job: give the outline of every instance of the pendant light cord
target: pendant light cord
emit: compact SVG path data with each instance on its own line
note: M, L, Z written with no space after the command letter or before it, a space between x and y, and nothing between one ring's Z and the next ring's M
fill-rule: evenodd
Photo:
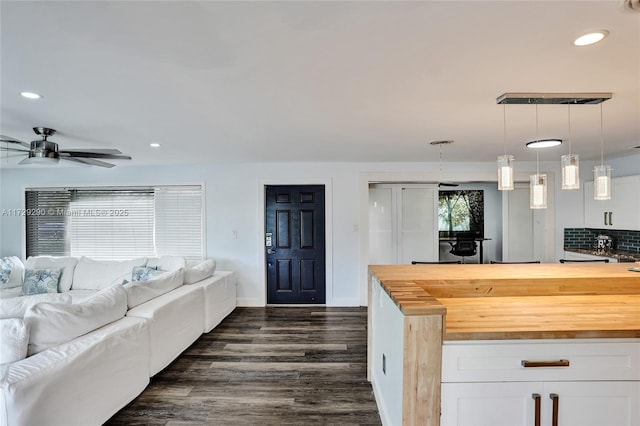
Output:
M600 117L601 143L601 166L605 165L604 164L603 159L603 110L602 101L600 104Z
M539 142L539 135L538 114L538 105L536 102L535 106L536 124L536 141ZM536 179L539 179L539 149L536 149Z
M569 102L568 107L568 140L569 150L569 154L570 156L572 152L571 137L571 114L570 109L571 104Z
M505 157L507 155L507 151L506 144L507 146L506 133L506 103L503 103L503 135L504 153Z

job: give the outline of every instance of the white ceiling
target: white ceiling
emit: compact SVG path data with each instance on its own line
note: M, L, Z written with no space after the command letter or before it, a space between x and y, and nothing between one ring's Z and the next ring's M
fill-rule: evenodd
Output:
M222 2L98 1L0 2L1 35L1 134L27 141L36 139L30 128L41 125L59 130L51 139L64 148L117 148L134 157L130 164L188 163L222 161L438 161L438 148L428 145L429 140L452 139L456 143L442 147L444 161L491 161L504 152L503 116L506 112L507 151L520 160L535 160L535 153L524 150L524 143L538 136L568 138L568 106L542 105L538 107L538 132L533 105L496 105L496 98L505 92L613 92L613 98L602 104L605 157L639 154L640 136L640 13L622 8L622 1L535 1ZM600 159L600 105L579 105L571 108L572 148L583 159ZM573 47L572 40L587 30L608 29L611 34L601 43L586 47ZM541 153L541 160L554 160L568 151L568 144ZM24 89L44 94L43 100L31 101L18 96ZM22 157L0 160L0 167L9 167ZM150 149L151 141L162 144L161 149Z

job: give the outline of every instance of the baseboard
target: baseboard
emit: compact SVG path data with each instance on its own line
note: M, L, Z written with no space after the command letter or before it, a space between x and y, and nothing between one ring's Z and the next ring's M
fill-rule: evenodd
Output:
M326 306L335 307L359 307L360 305L359 298L333 298L332 301L327 302Z
M383 426L391 425L391 420L390 422L389 416L386 410L386 407L381 398L381 393L377 386L377 384L373 377L372 378L371 383L376 403L381 420Z
M236 302L238 307L264 307L265 305L264 301L262 299L254 298L237 298Z

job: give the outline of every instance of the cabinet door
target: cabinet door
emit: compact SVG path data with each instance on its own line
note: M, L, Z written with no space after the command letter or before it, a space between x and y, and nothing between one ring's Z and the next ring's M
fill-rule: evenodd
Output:
M542 425L550 425L553 414L553 402L549 395L554 394L558 395L558 424L562 426L635 426L640 425L640 382L595 382L545 382L542 402Z
M612 179L612 195L610 200L593 200L593 181L585 182L584 189L585 228L607 229L640 230L640 176L630 176Z
M584 182L584 202L585 224L585 228L590 228L607 229L611 227L608 224L608 212L611 211L611 200L594 200L594 185L593 181Z
M541 382L505 382L503 383L443 383L441 390L441 426L512 426L516 425L533 426L535 417L535 403L532 394L542 394L543 386Z
M640 230L640 176L630 176L626 177L612 179L612 196L610 209L611 213L610 224L610 229Z

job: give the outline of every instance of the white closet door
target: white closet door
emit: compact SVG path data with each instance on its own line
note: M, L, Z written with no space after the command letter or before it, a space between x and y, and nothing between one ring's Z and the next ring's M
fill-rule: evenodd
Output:
M375 265L386 264L394 264L397 262L396 248L396 240L394 230L396 226L394 218L394 200L392 187L371 186L369 190L369 264Z
M435 188L403 187L401 191L401 219L400 230L401 240L399 258L401 264L407 264L413 261L438 261L438 239L435 233L436 218L435 213Z

